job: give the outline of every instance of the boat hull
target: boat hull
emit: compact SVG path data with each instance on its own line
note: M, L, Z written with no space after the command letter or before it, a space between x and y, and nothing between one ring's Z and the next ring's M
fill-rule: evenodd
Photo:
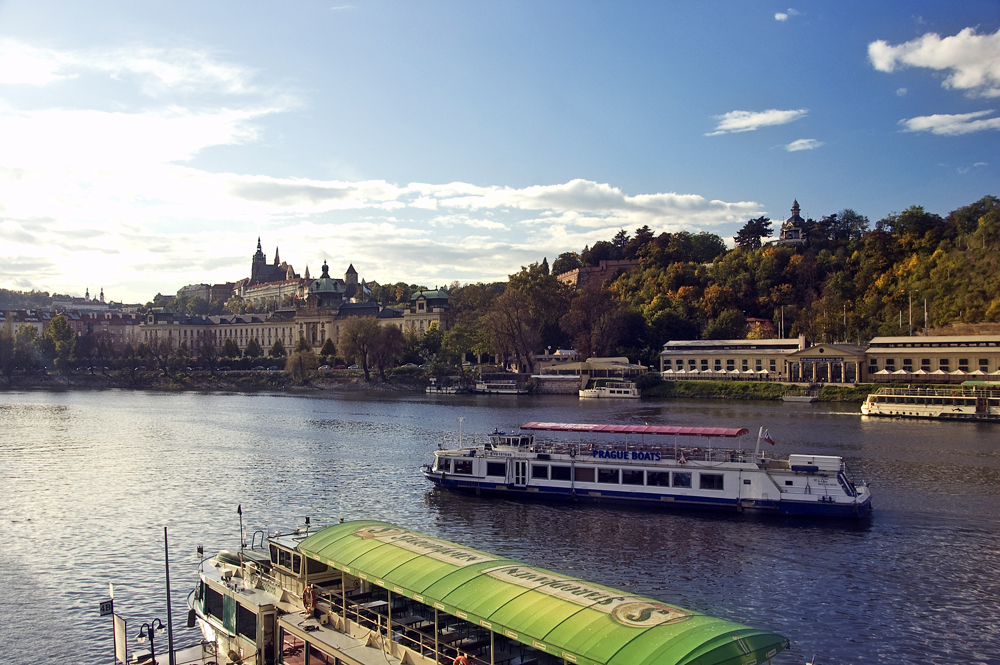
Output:
M532 501L567 502L625 505L640 507L674 510L700 510L739 513L751 513L807 517L864 518L871 513L871 494L855 503L842 503L812 500L711 497L705 496L607 490L596 491L554 487L520 486L509 483L495 483L456 477L424 469L423 474L426 479L441 488L465 493Z

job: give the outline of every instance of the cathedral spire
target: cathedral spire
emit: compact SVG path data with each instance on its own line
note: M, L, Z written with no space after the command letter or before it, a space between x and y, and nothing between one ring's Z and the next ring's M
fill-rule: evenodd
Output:
M276 247L274 262L275 267L276 266L280 264L279 253L277 246Z

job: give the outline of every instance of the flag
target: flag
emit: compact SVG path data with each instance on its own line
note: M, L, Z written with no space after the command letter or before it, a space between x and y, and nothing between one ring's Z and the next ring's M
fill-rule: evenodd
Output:
M768 430L764 430L763 440L771 444L772 446L775 445L775 441L770 437L769 432Z

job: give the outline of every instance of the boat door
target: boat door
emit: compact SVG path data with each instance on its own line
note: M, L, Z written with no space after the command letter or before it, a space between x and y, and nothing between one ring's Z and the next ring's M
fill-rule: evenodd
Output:
M527 461L523 460L512 460L513 467L514 485L516 487L525 487L527 478Z

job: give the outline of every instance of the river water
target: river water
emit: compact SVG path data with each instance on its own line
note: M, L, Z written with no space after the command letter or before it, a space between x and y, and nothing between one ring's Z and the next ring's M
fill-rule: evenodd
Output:
M166 618L163 532L168 527L175 643L192 644L199 636L184 626L184 599L196 580L196 546L203 543L207 552L239 548L239 504L247 532L298 527L308 515L315 527L342 519L377 519L781 634L792 642L777 663L899 663L1000 663L1000 425L866 419L851 406L715 401L581 401L567 396L427 396L420 394L340 393L311 396L104 391L0 393L0 662L114 664L111 619L98 614L113 582L116 611L128 620L131 639L143 622ZM579 505L538 505L433 491L417 470L441 441L456 442L460 421L464 437L532 421L609 422L768 428L777 445L773 451L840 455L873 487L875 514L860 524L784 518L665 512Z

